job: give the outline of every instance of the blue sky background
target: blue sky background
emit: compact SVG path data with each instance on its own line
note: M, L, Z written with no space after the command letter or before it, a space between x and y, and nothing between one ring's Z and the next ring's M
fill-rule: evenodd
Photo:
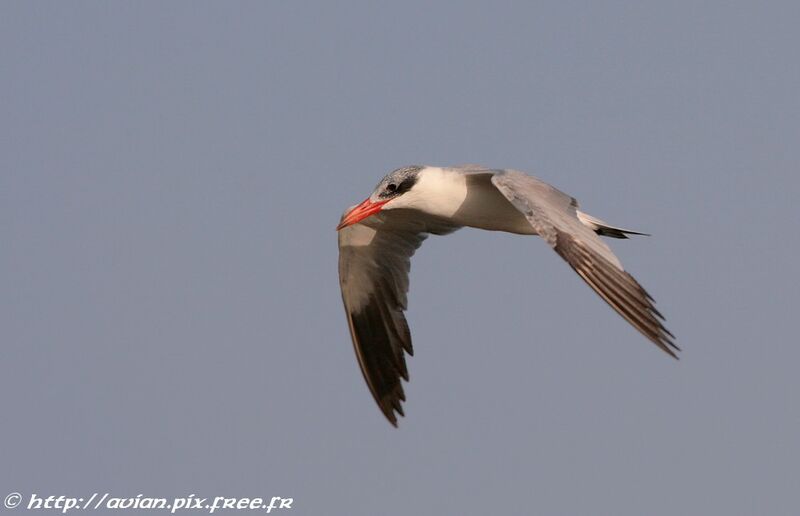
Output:
M295 514L797 515L800 480L800 347L797 342L800 127L800 4L793 2L589 2L433 3L269 2L4 2L0 8L0 402L3 411L0 491L89 497L95 491L121 496L292 496ZM338 292L335 226L343 209L365 198L384 173L403 165L463 163L524 169L577 197L587 212L616 224L653 233L653 237L610 242L626 266L652 292L684 351L680 363L667 358L607 307L538 239L470 230L429 240L414 259L409 316L415 343L405 420L394 430L375 407L355 362Z

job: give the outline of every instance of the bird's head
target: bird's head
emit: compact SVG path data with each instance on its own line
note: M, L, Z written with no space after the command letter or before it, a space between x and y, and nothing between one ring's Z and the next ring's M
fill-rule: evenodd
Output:
M419 174L423 167L417 166L411 166L398 169L385 176L366 200L346 212L337 228L339 230L356 223L385 209L389 209L400 206L397 200L412 189L419 179Z

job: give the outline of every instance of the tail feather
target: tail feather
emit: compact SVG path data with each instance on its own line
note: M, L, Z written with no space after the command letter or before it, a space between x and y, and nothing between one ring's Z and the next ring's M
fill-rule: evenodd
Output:
M622 239L627 239L629 235L635 235L650 236L649 234L612 226L601 220L577 210L578 219L585 225L595 231L598 235Z

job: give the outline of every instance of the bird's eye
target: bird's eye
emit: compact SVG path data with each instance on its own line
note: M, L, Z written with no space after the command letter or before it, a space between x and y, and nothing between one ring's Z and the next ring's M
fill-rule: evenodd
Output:
M386 190L389 192L395 192L397 189L397 185L393 183L391 183L387 185Z

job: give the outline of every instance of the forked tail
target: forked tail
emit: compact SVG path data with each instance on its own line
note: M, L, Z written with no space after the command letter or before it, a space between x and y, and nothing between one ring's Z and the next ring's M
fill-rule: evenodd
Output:
M614 238L625 239L629 237L626 235L634 235L651 236L648 234L612 226L601 220L577 210L578 219L585 225L593 230L599 235Z

